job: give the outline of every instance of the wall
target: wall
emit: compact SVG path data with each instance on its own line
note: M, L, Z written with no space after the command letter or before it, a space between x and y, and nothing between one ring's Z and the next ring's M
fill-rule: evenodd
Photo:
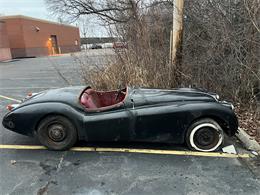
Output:
M65 53L79 51L80 49L80 39L79 32L78 28L67 26L60 24L54 24L46 22L26 19L22 20L24 40L26 49L27 56L35 56L48 55L52 54L52 50L48 49L48 45L49 39L51 35L56 35L57 39L58 45L60 48L61 53ZM78 40L78 45L75 45L75 40Z
M6 29L9 40L10 47L12 56L12 58L14 58L27 55L26 54L25 49L24 50L25 45L24 43L22 31L21 20L20 18L12 18L12 19L5 20L7 19L2 19L5 21L6 25Z
M2 21L0 21L0 61L10 60L11 58L11 53L10 49L9 42L6 30L6 24Z
M13 57L25 57L44 56L53 54L52 49L47 47L50 47L50 43L49 39L52 34L57 36L58 45L60 48L61 53L64 53L80 51L80 42L79 29L73 26L65 25L28 17L24 16L7 16L2 20L6 21L7 31L10 41L11 52ZM78 41L78 45L74 45L76 40Z

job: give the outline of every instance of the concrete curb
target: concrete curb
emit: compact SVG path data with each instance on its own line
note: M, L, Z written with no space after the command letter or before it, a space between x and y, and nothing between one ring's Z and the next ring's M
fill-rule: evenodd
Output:
M242 129L240 127L238 130L238 134L236 134L237 138L241 141L246 148L246 149L250 150L255 151L259 154L260 154L260 145L250 136Z

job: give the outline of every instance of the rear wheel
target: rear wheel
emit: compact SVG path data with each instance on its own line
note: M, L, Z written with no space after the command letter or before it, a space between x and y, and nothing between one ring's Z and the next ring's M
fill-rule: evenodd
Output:
M72 123L66 118L62 116L56 115L54 116L50 116L43 119L40 123L37 130L37 135L40 142L49 149L52 150L66 150L70 148L76 143L77 139L77 133L76 129Z
M215 120L207 118L208 119L202 119L193 123L189 128L186 135L186 142L190 149L194 150L207 152L214 151L218 150L221 145L222 145L224 138L224 134L222 129L218 123Z

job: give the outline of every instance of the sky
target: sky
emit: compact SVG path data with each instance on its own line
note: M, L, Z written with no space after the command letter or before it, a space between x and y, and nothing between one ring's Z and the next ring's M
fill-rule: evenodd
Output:
M0 15L23 15L41 19L50 20L55 22L57 21L48 11L45 4L44 0L0 0ZM91 17L91 18L88 23L87 34L87 36L91 37L96 36L100 37L101 36L107 36L106 30L100 25L98 23L95 18Z

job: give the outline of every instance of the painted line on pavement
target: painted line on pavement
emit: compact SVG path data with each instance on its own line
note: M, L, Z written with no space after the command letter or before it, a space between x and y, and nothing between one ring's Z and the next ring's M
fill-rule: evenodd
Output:
M1 98L9 100L14 101L18 103L21 103L21 101L13 98L1 95L0 94L0 98Z
M193 156L210 157L214 157L233 158L249 158L252 156L249 154L232 154L216 152L205 152L187 151L167 150L147 149L143 149L123 148L112 148L92 147L74 147L70 149L70 151L83 152L112 152L133 153L154 154L176 155L187 156ZM43 146L37 145L0 145L0 149L4 149L23 150L47 150L47 148Z

